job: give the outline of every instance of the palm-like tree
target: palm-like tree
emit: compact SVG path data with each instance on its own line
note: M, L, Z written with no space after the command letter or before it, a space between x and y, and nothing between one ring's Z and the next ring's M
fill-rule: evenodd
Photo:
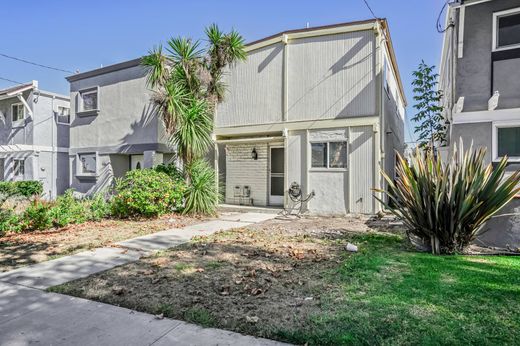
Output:
M168 42L164 52L162 46L154 47L148 54L142 58L142 65L148 68L147 82L150 88L154 90L153 102L156 112L163 121L170 144L175 147L186 171L186 179L189 184L192 179L191 174L202 170L190 171L190 167L201 166L196 162L205 156L211 144L211 135L213 128L213 115L217 104L223 100L226 88L222 79L226 68L230 65L246 59L244 41L240 34L234 30L228 33L223 32L213 23L205 31L207 38L207 47L201 47L201 42L183 38L171 38ZM197 210L196 206L192 209ZM209 185L206 190L210 189Z
M148 68L147 83L154 91L153 102L157 112L163 121L171 144L175 145L182 160L185 165L205 155L211 143L212 121L214 111L217 104L224 99L225 87L222 78L225 70L228 66L246 58L243 38L234 30L227 34L222 32L217 25L213 24L205 29L208 41L206 48L201 48L201 42L183 38L171 38L167 43L166 53L160 45L151 50L148 55L142 58L142 64Z

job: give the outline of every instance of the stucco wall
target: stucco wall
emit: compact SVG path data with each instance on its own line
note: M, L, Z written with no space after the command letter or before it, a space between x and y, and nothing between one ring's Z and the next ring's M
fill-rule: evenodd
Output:
M516 198L505 207L497 213L496 217L491 220L484 226L483 230L484 232L480 235L476 241L476 243L483 246L516 249L520 248L520 198ZM503 214L517 214L512 216L498 216Z
M146 86L146 71L140 66L130 68L79 80L71 83L71 100L72 122L70 138L72 149L84 148L95 148L102 147L107 148L107 152L117 153L122 145L154 143L164 143L164 138L159 138L159 120L150 107L150 98L152 94ZM99 86L98 105L99 111L98 115L83 116L77 115L78 107L79 90Z
M491 74L492 36L493 32L492 23L493 12L520 7L518 0L495 0L471 6L466 7L464 30L464 40L463 57L457 60L456 87L456 99L461 96L465 96L464 111L486 110L488 101L492 93L492 89L498 89L491 85ZM502 94L498 107L520 107L520 92L518 92L520 73L518 69L509 69L507 65L513 64L517 67L518 63L505 63L501 62L495 72L499 75L509 74L510 78L502 79L498 85Z
M485 159L486 164L490 163L492 154L491 150L492 138L492 122L484 122L482 123L454 124L452 127L452 137L451 148L455 145L459 146L459 143L462 138L464 149L468 150L472 143L474 149L481 147L487 148Z

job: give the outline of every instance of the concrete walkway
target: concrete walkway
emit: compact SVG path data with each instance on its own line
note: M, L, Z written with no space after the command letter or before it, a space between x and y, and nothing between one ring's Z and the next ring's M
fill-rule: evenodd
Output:
M58 294L41 291L46 288L80 278L124 264L132 262L155 251L173 247L186 242L196 235L208 235L217 231L240 227L274 218L277 214L253 213L226 213L218 219L180 229L173 229L121 242L115 247L97 249L26 267L0 274L0 345L26 345L34 343L41 345L212 345L282 345L274 341L246 336L222 330L201 327L183 322L169 319L158 319L154 316L114 306Z

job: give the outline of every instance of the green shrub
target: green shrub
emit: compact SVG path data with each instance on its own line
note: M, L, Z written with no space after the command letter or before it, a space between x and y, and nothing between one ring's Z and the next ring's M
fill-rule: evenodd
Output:
M111 216L111 205L109 201L101 194L96 194L92 199L88 200L89 218L92 221L99 221L103 219Z
M0 209L0 236L2 236L8 232L18 232L24 229L23 219L21 218L10 209Z
M175 180L184 180L184 177L182 172L176 165L172 164L160 164L154 168L157 172L161 172L165 173Z
M73 190L69 189L63 195L59 196L53 204L50 212L53 226L58 227L63 227L72 224L83 223L89 219L89 212L86 202L75 199L73 195Z
M389 203L382 202L388 209L403 221L411 234L419 238L425 243L430 243L434 253L451 253L463 251L478 235L487 221L513 198L519 191L520 170L504 178L505 169L507 165L507 157L503 158L496 167L484 164L485 149L463 151L461 142L459 152L456 147L448 164L442 164L440 158L434 156L430 151L422 153L418 150L412 158L410 164L399 155L396 169L397 177L395 181L383 172L388 185L387 194Z
M44 201L40 199L36 199L29 205L21 216L24 221L25 225L24 230L42 230L47 229L53 226L53 217L51 212L52 210L53 204L52 202Z
M185 191L185 185L183 181L179 180L175 180L165 173L157 171L153 169L143 169L126 172L125 177L116 180L115 188L114 189L115 193L112 203L112 210L114 214L119 217L139 216L152 217L182 209L183 195Z
M190 183L188 185L185 196L185 213L196 213L214 215L216 211L221 198L219 191L216 185L216 172L205 160L201 159L193 162L187 169Z
M42 182L38 181L18 181L14 182L10 181L2 181L0 184L0 193L6 197L15 196L32 197L41 195L43 191L43 186Z

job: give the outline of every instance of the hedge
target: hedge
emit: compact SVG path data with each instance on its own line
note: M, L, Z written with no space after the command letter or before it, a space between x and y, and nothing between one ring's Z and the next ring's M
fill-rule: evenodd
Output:
M39 181L14 181L16 182L8 181L0 181L0 194L7 196L17 196L30 197L34 196L41 195L43 191L43 184Z

